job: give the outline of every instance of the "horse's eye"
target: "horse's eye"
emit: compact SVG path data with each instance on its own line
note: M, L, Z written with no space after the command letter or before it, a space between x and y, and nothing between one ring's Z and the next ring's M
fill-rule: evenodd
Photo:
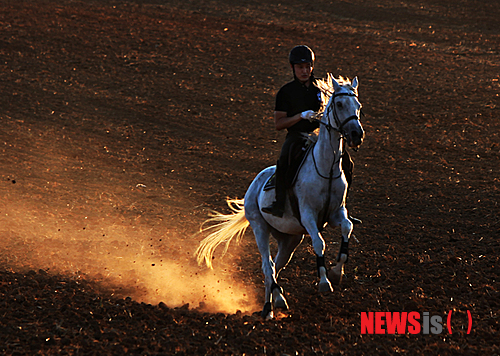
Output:
M337 107L340 109L342 109L343 105L342 102L337 102Z

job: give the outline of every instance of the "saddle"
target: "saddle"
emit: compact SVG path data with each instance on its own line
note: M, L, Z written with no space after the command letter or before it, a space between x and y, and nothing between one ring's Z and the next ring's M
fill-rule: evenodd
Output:
M307 140L304 145L296 145L291 147L289 154L289 164L288 169L285 176L285 180L287 189L291 188L294 184L296 180L302 166L308 153L315 146L315 141L311 140ZM276 173L273 173L264 186L263 190L266 191L276 188Z
M292 188L296 181L301 168L303 165L309 152L313 149L317 141L317 135L306 135L306 140L304 140L304 144L292 146L289 153L289 165L285 177L286 190L290 200L293 215L299 222L301 221L299 208L297 198L294 193ZM275 189L276 185L276 173L275 173L269 177L263 188L264 191ZM318 229L322 230L325 225L324 219L318 223Z

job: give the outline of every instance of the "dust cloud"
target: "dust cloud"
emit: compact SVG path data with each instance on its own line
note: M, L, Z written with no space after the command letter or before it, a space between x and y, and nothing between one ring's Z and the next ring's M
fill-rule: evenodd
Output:
M110 291L118 297L129 296L136 301L157 304L162 302L171 307L178 307L189 304L190 308L213 312L233 313L239 310L243 312L251 312L256 310L254 289L242 286L230 271L235 266L227 266L214 270L208 270L195 264L193 254L197 244L196 240L182 239L170 230L169 237L164 233L161 226L150 226L127 224L116 216L63 216L58 212L45 211L18 200L14 202L3 200L0 204L0 263L4 267L20 271L30 269L34 270L43 269L50 273L93 280L107 286Z
M161 302L172 308L189 304L189 308L212 312L234 313L238 310L249 312L257 311L255 286L251 283L246 283L236 273L238 266L226 258L227 265L218 262L218 269L212 271L197 265L193 254L201 237L193 238L203 218L191 216L194 205L190 198L182 195L174 184L182 184L177 181L166 181L163 172L148 174L141 171L141 161L123 161L105 151L99 151L101 143L88 144L84 151L82 143L56 132L45 131L36 134L28 128L22 126L0 139L0 205L0 268L17 271L42 270L69 278L83 278L94 281L116 297L130 297L136 301L154 304Z

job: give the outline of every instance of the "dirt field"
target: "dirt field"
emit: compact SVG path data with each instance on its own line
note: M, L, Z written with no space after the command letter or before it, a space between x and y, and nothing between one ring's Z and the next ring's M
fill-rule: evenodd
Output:
M499 178L500 8L494 0L348 1L139 0L133 1L0 0L0 352L9 355L85 355L89 354L182 355L500 355ZM213 271L195 265L193 253L202 237L195 235L211 209L226 212L225 197L242 197L256 174L276 161L285 133L275 131L272 115L276 90L292 78L286 56L295 44L308 44L317 54L316 76L323 77L328 73L359 79L366 141L358 152L351 152L355 163L354 182L348 202L349 213L363 220L355 229L343 284L328 296L317 293L316 260L308 239L304 240L287 269L279 276L291 309L271 321L262 321L263 289L260 257L251 231L221 259L218 253ZM362 312L425 312L442 318L442 333L370 335L361 333ZM339 246L339 230L327 229L327 259L333 261ZM469 311L473 321L468 335Z

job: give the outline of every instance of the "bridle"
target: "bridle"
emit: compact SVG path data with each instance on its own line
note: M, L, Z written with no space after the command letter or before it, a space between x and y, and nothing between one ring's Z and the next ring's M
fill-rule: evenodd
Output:
M331 131L335 131L339 133L340 137L339 140L347 137L343 130L344 126L349 122L353 120L360 120L360 117L357 115L352 115L347 118L342 122L341 122L339 117L335 108L335 99L341 96L353 96L357 98L357 95L353 92L336 93L334 92L331 97L329 105L326 107L326 111L327 123L317 118L324 114L324 112L320 112L314 116L314 120L325 126L325 127L331 137ZM315 169L317 173L320 177L324 179L328 179L330 182L334 179L339 178L342 173L342 171L338 177L333 177L333 168L338 161L334 161L330 169L329 176L325 176L320 173L317 165L313 149L312 154ZM329 116L333 110L333 117L335 121L336 127L330 124ZM339 161L342 154L342 152L339 156ZM329 183L329 188L331 185ZM333 109L330 107L334 107Z
M352 115L347 118L342 122L340 120L338 116L337 112L335 108L335 99L341 96L353 96L357 98L357 94L353 92L343 93L336 93L334 92L331 97L330 101L331 105L328 105L326 109L326 116L329 117L331 111L333 111L333 117L335 121L336 127L331 125L329 119L326 123L317 118L324 114L323 112L319 112L315 117L316 121L325 126L326 129L330 132L331 130L336 131L341 135L341 138L345 138L345 134L343 130L344 126L349 122L353 120L360 120L360 117L357 115ZM332 105L334 108L332 110Z
M322 125L324 125L328 132L330 137L330 145L331 143L331 132L334 131L338 132L340 137L339 140L346 138L346 135L343 130L344 126L352 120L360 120L359 115L351 115L342 122L341 122L339 117L335 108L335 98L342 96L351 96L358 97L354 92L337 93L333 92L331 96L329 104L326 108L327 123L317 118L325 114L322 112L319 113L313 118ZM330 168L328 176L323 175L319 172L314 153L314 148L311 153L316 172L320 177L329 181L328 188L327 200L325 204L325 208L323 210L323 217L322 222L326 222L329 207L331 198L332 181L341 177L342 173L342 169L339 175L335 177L333 176L335 164L339 162L342 156L342 148L340 148L339 160L334 160ZM329 117L332 110L336 127L331 125Z

